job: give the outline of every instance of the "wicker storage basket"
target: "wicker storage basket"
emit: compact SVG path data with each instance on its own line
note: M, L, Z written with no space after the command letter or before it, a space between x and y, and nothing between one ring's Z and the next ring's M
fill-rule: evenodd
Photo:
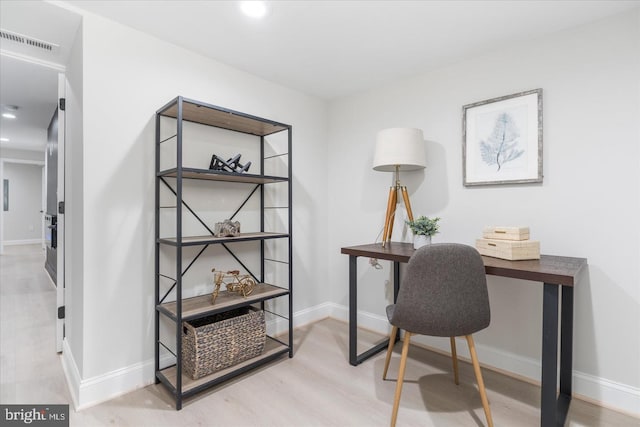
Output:
M266 338L266 332L264 312L252 307L245 307L227 312L191 321L183 321L182 352L184 373L194 379L194 380L259 355L263 352Z

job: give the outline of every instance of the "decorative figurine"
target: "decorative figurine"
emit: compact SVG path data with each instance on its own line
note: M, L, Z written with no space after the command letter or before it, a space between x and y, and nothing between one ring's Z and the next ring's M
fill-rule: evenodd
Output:
M209 168L210 170L225 171L230 172L241 173L248 172L250 167L251 163L250 161L243 165L240 162L241 154L238 154L234 157L227 160L226 161L214 154L212 157Z
M217 271L214 267L212 271L214 274L214 290L212 294L212 304L215 304L222 282L226 285L227 292L232 292L240 294L245 298L252 293L255 287L256 283L248 274L240 275L238 270L234 270L225 272Z
M241 226L239 221L233 221L226 219L222 222L216 222L214 229L214 237L236 237L240 235L240 226Z

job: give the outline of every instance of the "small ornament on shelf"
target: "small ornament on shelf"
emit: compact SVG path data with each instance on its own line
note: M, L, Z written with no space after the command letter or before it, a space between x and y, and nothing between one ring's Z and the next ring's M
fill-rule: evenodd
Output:
M212 156L209 168L211 170L231 172L238 173L243 173L248 172L250 167L251 163L250 161L244 164L244 165L240 163L241 154L237 154L237 155L227 160L221 158L214 154Z
M227 219L222 222L216 223L214 229L214 237L236 237L240 235L240 229L241 225L239 221L232 221Z
M233 270L225 272L217 271L214 267L212 271L214 274L214 289L212 295L212 300L211 304L215 304L217 298L222 284L225 283L227 292L231 292L240 294L245 298L252 293L256 285L256 281L247 274L240 275L239 270Z

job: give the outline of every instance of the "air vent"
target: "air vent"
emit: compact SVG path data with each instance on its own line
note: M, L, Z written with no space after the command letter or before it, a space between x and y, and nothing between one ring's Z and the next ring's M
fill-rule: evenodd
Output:
M0 28L0 38L14 42L22 45L29 46L50 52L54 52L60 47L58 45L40 40L17 33L1 29Z

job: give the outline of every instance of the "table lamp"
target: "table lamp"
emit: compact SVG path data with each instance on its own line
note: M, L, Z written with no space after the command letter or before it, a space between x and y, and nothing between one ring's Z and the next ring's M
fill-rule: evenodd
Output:
M400 183L400 171L412 171L426 168L426 156L424 139L422 130L413 128L389 128L378 132L375 152L373 162L373 169L377 171L395 172L395 186L390 187L382 242L383 248L391 239L394 219L398 197L398 192L401 192L409 220L414 221L407 188Z

